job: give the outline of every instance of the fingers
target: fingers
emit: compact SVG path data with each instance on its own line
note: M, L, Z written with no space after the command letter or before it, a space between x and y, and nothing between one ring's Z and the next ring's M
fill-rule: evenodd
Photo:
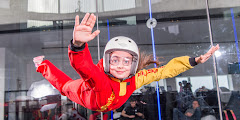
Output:
M215 47L213 45L206 54L212 54L214 50Z
M211 54L212 54L219 49L219 44L218 44L215 46L211 47L210 51L209 49L210 53Z
M94 27L96 21L96 17L92 12L91 16L89 13L86 13L86 14L82 20L80 25L84 25L89 26L92 28ZM79 16L76 16L75 21L75 26L78 25L79 25Z
M79 24L79 17L80 16L76 15L75 20L75 26L78 26Z
M217 46L212 46L208 52L205 54L212 54L219 49L219 44L215 45Z
M45 56L41 55L43 56L38 56L33 58L33 61L42 61Z
M94 39L100 32L100 30L98 30L94 31L91 35L92 39Z
M205 54L200 56L200 59L198 60L199 62L197 63L203 63L207 61L214 53L216 51L219 49L219 45L217 44L216 46L212 46L209 51Z
M96 16L94 15L92 19L92 21L89 26L92 28L94 27L96 20Z
M215 47L214 51L216 51L220 48L218 43Z
M200 60L203 60L204 58L204 56L202 55L200 55Z
M35 67L37 67L42 63L43 59L45 56L41 55L43 56L38 56L33 58L33 61L35 65Z
M85 25L88 19L90 14L88 13L87 12L81 22L81 25Z
M203 60L203 62L207 61L212 55L213 54L208 54L208 56L207 54Z
M94 17L97 17L92 13L89 18L86 24L87 26L91 26L90 25L94 19Z

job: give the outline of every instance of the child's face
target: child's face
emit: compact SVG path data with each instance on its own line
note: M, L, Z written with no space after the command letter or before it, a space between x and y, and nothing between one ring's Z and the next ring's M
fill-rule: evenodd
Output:
M110 58L110 74L111 74L115 77L121 79L128 77L130 74L131 67L132 61L132 55L127 52L121 51L115 51L111 53Z

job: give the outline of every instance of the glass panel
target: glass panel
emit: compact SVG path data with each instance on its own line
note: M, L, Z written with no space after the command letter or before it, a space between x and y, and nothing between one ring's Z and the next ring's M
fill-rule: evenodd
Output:
M73 0L70 2L67 0L60 0L60 13L72 13L83 12L81 13L90 12L96 12L96 1L94 0Z
M41 74L37 73L33 61L33 57L43 55L57 67L74 80L81 78L77 72L70 65L68 55L68 46L72 37L73 29L75 22L74 18L77 14L82 19L86 12L94 13L98 12L99 19L98 24L101 31L99 36L100 40L100 57L102 57L105 46L109 39L118 36L125 36L131 38L137 43L140 50L152 54L152 41L151 31L146 24L149 18L148 0L73 0L70 2L66 0L23 0L19 1L7 0L1 0L0 5L0 103L0 119L9 120L54 119L78 119L76 118L88 119L95 117L100 118L99 112L91 111L61 95ZM136 99L138 108L137 111L143 114L145 120L154 120L160 118L170 120L177 115L185 117L184 112L190 111L195 99L197 99L200 106L201 118L207 118L212 120L219 119L219 110L217 101L216 84L214 74L212 57L207 62L172 78L164 78L158 82L160 98L161 116L158 116L157 93L156 83L154 82L139 88L131 95L129 100L123 99L123 105L114 114L114 118L121 117L121 112L130 106L132 98ZM167 64L173 58L187 55L192 57L196 57L207 52L210 47L205 1L173 0L174 1L158 0L151 0L152 16L157 22L154 32L156 55L163 65ZM221 101L222 109L229 113L228 109L233 110L237 119L240 119L238 112L239 110L236 106L239 102L239 62L240 64L238 45L239 30L240 25L239 20L240 1L209 0L210 11L214 42L220 44L221 49L215 54L217 58L217 69L219 84L221 91ZM97 37L88 43L92 58L94 63L98 63L98 54ZM104 116L110 119L112 114L108 111ZM155 66L151 65L145 69L153 68Z
M28 11L30 12L45 13L58 13L58 0L40 0L42 1L34 0L28 0Z
M168 2L163 1L152 4L152 9L161 8L153 12L153 18L157 19L158 23L154 29L154 33L157 55L163 57L164 65L173 58L187 55L192 57L196 57L206 53L210 47L207 19L206 18L205 5L204 1L192 2L174 1ZM176 78L171 78L165 79L167 86L170 86L174 89L171 91L165 91L167 92L159 95L161 99L166 99L166 101L161 101L162 119L176 119L182 117L182 119L186 119L191 116L191 118L200 119L203 117L209 117L218 118L218 108L216 92L214 89L216 87L212 78L213 69L209 62L211 59L205 63L200 65L195 66L195 68L182 73ZM179 78L188 78L181 81L183 83L179 85ZM209 98L214 95L214 101L210 101ZM195 111L192 116L190 110L194 109ZM150 39L149 41L145 40L145 44L150 44ZM149 34L146 38L140 37L146 39L150 38ZM168 99L170 95L172 99ZM181 86L183 90L180 91ZM199 87L202 89L198 91ZM199 107L195 104L198 103ZM206 90L207 87L210 90ZM179 7L184 6L186 7Z
M72 7L74 10L70 9L65 11L64 1L60 3L59 0L42 1L28 0L16 1L4 0L0 2L0 11L1 9L0 18L1 18L0 23L0 71L1 69L0 78L0 120L21 120L44 119L58 120L59 118L66 119L77 119L83 118L83 120L88 118L88 113L87 109L79 106L60 94L41 74L37 73L33 63L33 57L41 55L45 55L45 58L52 62L57 67L73 79L80 79L79 75L72 68L69 63L67 52L67 48L72 38L72 34L74 23L74 19L76 14L79 14L80 11L75 11L78 1L74 1ZM96 6L90 8L89 6L84 12L94 11ZM79 15L81 19L85 12ZM70 13L70 12L75 14L60 14L61 13ZM98 57L93 56L95 60ZM89 4L93 4L89 1L88 6ZM96 50L91 48L91 51Z
M192 86L192 91L196 91L197 89L202 90L207 89L205 90L212 89L213 89L213 83L212 76L203 76L199 77L191 77L190 80L192 82L190 82ZM201 86L198 85L203 85Z
M195 57L205 53L209 50L210 46L207 21L206 16L205 1L191 2L154 0L152 3L153 16L157 21L157 25L154 29L154 33L156 53L163 65L175 57L187 55ZM161 119L173 119L174 110L176 114L181 114L180 111L184 114L185 111L192 106L193 100L197 99L200 105L202 116L199 117L206 117L219 118L216 91L214 88L216 88L215 83L212 78L213 69L209 62L205 63L206 64L196 66L195 68L179 75L175 78L170 78L159 81L161 112ZM148 1L135 1L135 7L122 9L121 11L115 11L115 15L107 16L107 12L100 13L99 22L101 32L100 35L100 40L101 46L105 45L110 33L110 38L121 35L129 37L136 41L141 51L145 51L148 53L152 53L151 31L147 27L146 23L149 18ZM138 100L146 119L157 119L158 117L157 99L156 88L156 83L151 83L135 91L131 97L136 97ZM125 18L129 16L135 16L136 20L136 24L128 24L130 19L125 19L125 21L118 21L120 17ZM204 89L204 86L209 89L204 96L195 92L198 88ZM183 82L182 87L190 87L191 91L180 92L179 81ZM112 3L104 7L113 6L118 2ZM107 20L109 22L110 28L107 27ZM146 105L140 103L143 101L147 103ZM121 5L125 4L120 4L118 8L121 9ZM125 106L130 103L126 102ZM209 100L213 97L213 101ZM202 82L198 82L199 79ZM154 66L150 66L149 68ZM179 7L184 6L186 7Z
M223 114L223 119L226 119L227 115L223 112L230 113L230 110L232 110L234 114L228 114L228 118L231 119L235 117L236 119L240 119L239 113L240 109L235 105L239 104L240 100L238 99L240 95L239 92L239 56L239 47L238 40L240 36L239 27L240 29L240 22L239 18L240 10L240 1L234 1L225 3L227 4L222 4L223 1L219 1L209 0L210 13L211 19L211 25L212 29L213 39L214 42L219 44L220 45L220 49L218 55L216 53L217 65L217 70L218 76L219 86L221 90L220 95Z
M102 6L104 7L103 12L112 11L117 11L130 9L132 8L136 8L136 1L134 0L118 0L114 1L110 0L103 0L103 2ZM101 2L100 3L101 5Z

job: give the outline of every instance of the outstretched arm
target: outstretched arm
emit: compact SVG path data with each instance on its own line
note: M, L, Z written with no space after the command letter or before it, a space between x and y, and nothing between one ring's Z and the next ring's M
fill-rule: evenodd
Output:
M87 42L93 40L100 32L101 31L97 30L92 33L92 30L95 24L96 20L96 16L93 14L86 13L85 17L82 20L80 24L79 23L79 16L76 16L75 21L75 25L73 33L73 39L69 47L69 53L68 51L70 63L73 68L84 78L88 78L91 76L89 75L94 75L93 73L97 71L97 66L93 63L91 55L89 51Z
M83 44L92 40L100 33L100 30L97 30L92 33L92 30L95 24L96 20L96 16L93 14L86 13L84 18L82 20L80 24L79 23L79 18L78 14L75 18L75 24L73 34L73 44L76 46L81 47Z
M40 73L63 95L68 97L71 100L87 108L95 111L101 109L99 106L101 106L96 99L96 94L94 90L92 90L93 83L90 81L86 81L82 79L74 80L73 80L63 72L52 64L50 61L46 60L44 60L38 65L36 70ZM34 61L35 65L39 63L43 58L43 56L37 56L39 57L35 57L33 61ZM99 85L101 86L106 87L102 85L103 86Z
M215 51L219 49L219 45L217 45L212 47L211 47L209 51L203 55L199 56L201 57L196 57L194 61L194 59L187 56L178 57L173 59L164 66L158 68L154 68L147 70L142 70L137 73L135 78L136 88L137 89L144 85L150 84L151 82L161 80L159 79L164 79L173 77L178 75L183 72L184 72L189 69L194 68L192 67L200 63L204 63L213 55Z
M44 56L37 56L39 57L35 57L34 56L33 61L36 67L37 72L41 73L43 76L45 78L62 94L65 95L64 91L62 89L65 84L66 83L71 80L72 80L72 79L56 67L50 62L51 61L45 60L43 61Z

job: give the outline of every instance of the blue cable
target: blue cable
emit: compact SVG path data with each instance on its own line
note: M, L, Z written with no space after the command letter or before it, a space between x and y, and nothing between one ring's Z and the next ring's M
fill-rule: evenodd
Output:
M231 12L232 19L234 34L235 38L235 42L237 54L238 59L239 69L240 71L240 56L239 52L238 41L236 29L235 23L234 14L233 8L230 8Z
M108 42L110 39L110 33L109 24L109 20L107 18L107 22L108 34Z
M109 20L107 18L107 22L108 34L108 42L110 39L110 35L109 24ZM111 119L113 120L113 111L111 111Z
M158 80L156 83L157 100L158 106L158 112L159 120L161 120L161 113L160 102L160 98L159 91ZM153 54L153 58L155 62L156 59L155 46L154 37L154 33L152 25L151 28L151 34L152 42ZM151 0L148 0L149 6L149 12L150 20L152 20L152 16L151 5ZM154 65L155 69L157 66L155 63Z

